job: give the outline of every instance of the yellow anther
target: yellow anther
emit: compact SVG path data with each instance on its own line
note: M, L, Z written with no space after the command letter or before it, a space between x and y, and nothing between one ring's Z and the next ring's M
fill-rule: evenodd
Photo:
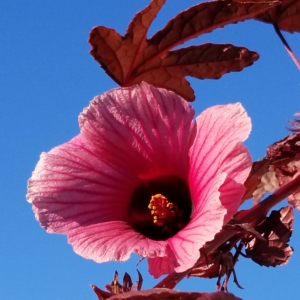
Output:
M150 201L148 207L151 211L151 215L153 216L153 223L157 226L162 226L171 221L172 218L177 215L177 209L175 205L171 202L169 202L167 198L161 194L157 194L153 196L152 196Z
M169 208L173 208L174 207L173 203L168 202L166 206Z

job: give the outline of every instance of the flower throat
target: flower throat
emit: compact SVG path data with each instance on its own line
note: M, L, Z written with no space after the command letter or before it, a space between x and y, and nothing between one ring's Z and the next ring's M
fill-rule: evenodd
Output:
M174 176L164 176L146 182L136 189L132 197L128 210L129 222L135 230L149 238L155 240L165 240L175 235L180 230L187 225L190 220L192 209L192 202L188 186L184 181Z

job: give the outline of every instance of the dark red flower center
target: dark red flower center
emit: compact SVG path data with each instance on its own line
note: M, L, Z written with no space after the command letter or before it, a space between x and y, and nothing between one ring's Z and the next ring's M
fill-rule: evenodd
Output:
M165 240L175 235L180 230L187 225L190 220L192 209L192 203L188 185L182 180L173 176L165 176L144 182L133 194L128 210L128 221L134 229L149 238L155 240Z

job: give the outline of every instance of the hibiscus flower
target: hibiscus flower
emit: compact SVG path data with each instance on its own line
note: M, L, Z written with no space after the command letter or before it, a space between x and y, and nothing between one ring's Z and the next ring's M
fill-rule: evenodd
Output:
M251 129L251 122L240 103L210 107L194 119L194 109L183 99L173 92L154 87L146 83L135 86L115 89L94 98L86 109L79 115L80 134L70 141L42 154L29 182L27 198L32 205L36 218L49 233L67 234L68 240L75 252L84 257L99 262L114 260L122 261L127 260L132 252L148 259L150 273L156 277L172 271L181 272L193 266L199 257L199 249L216 234L237 210L244 192L244 184L251 167L251 159L247 149L242 143L248 136Z

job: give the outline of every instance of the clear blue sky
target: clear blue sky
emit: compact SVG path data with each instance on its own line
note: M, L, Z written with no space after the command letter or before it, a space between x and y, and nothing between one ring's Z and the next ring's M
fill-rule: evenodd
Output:
M116 86L89 54L88 35L93 26L102 25L115 28L120 33L124 33L128 23L135 13L148 4L150 0L70 1L11 0L2 2L0 6L0 103L1 109L0 144L0 183L1 187L0 234L0 299L7 300L97 299L88 284L93 283L101 287L112 280L114 270L118 270L121 276L126 271L133 275L133 280L137 278L135 267L138 257L134 255L129 262L97 264L84 259L74 253L65 236L47 234L34 218L30 205L25 201L26 185L42 151L48 151L55 146L67 141L79 132L77 116L93 97ZM198 113L210 105L241 101L246 108L253 122L253 130L247 143L254 160L264 156L266 146L288 134L284 128L295 112L300 110L300 73L286 52L271 26L252 20L218 30L197 39L193 43L213 42L218 43L230 43L257 51L262 56L255 64L239 73L231 73L216 81L210 80L203 81L190 79L196 94L196 100L193 105ZM275 300L293 298L299 293L297 283L300 261L300 217L296 212L295 231L290 242L296 252L286 267L264 268L242 258L236 268L239 281L245 290L237 289L231 279L229 290L246 300L271 298ZM150 35L163 26L169 18L199 1L193 0L169 0L153 24ZM216 279L188 279L177 287L185 290L214 291ZM284 34L300 58L300 34ZM144 277L144 287L151 287L155 282L147 273L147 265L145 261L138 266Z

